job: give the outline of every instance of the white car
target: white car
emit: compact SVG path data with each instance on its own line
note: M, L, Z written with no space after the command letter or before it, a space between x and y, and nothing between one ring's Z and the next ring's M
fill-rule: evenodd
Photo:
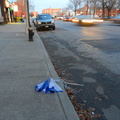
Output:
M92 25L103 22L104 21L97 16L89 15L81 15L78 17L79 21L78 24L83 25Z
M75 23L78 23L79 21L78 17L81 15L79 15L77 16L72 17L72 20L71 21Z

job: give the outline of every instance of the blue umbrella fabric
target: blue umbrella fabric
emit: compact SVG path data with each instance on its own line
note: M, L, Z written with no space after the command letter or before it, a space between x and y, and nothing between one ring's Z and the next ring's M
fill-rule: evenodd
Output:
M63 92L63 91L56 83L52 78L49 78L49 79L35 86L35 91L39 92L43 91L45 93L52 93L59 92Z

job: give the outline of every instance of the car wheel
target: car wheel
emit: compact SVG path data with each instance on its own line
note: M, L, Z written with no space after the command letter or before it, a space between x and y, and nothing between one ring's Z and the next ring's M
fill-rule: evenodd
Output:
M36 26L36 30L39 31L41 29L37 27Z
M55 30L55 26L51 29Z

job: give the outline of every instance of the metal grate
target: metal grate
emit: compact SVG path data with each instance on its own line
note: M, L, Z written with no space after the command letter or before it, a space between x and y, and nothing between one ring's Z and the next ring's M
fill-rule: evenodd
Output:
M42 22L42 24L50 24L52 22Z

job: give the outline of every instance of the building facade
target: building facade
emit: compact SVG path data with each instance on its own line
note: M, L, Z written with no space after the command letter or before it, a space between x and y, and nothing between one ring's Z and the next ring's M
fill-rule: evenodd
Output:
M90 13L90 8L86 5L76 11L76 14L80 14L85 15L90 14L89 11Z
M113 17L118 15L119 13L120 15L120 9L112 9L110 13L110 17ZM102 17L102 9L97 9L96 12L96 14L100 17ZM105 17L109 16L108 15L108 11L106 9L105 11Z
M14 7L16 9L14 10L14 17L26 17L26 6L24 0L23 1L20 0L20 1L19 0L16 2L13 3L14 4L14 6L16 6ZM16 7L16 8L15 7Z
M37 17L38 13L39 12L33 11L35 12L31 12L31 17Z
M0 23L5 23L14 21L13 20L13 18L14 14L12 6L14 6L7 0L0 0Z
M88 6L86 4L84 7L79 9L78 11L77 9L77 13L79 14L83 13L81 14L86 15L88 14L93 15L94 11L94 8L90 7L86 7ZM110 17L113 17L119 14L120 14L120 9L114 8L110 11ZM97 8L95 11L95 15L99 15L97 16L102 17L102 9L101 8ZM106 8L105 11L105 17L108 17L108 12Z
M13 6L15 5L12 4L7 0L5 2L5 11L6 15L5 13L6 17L6 22L13 22L14 20L14 11Z
M61 8L46 8L48 9L44 9L42 10L42 14L50 14L51 16L55 16L60 13L61 13L62 9L61 11Z

